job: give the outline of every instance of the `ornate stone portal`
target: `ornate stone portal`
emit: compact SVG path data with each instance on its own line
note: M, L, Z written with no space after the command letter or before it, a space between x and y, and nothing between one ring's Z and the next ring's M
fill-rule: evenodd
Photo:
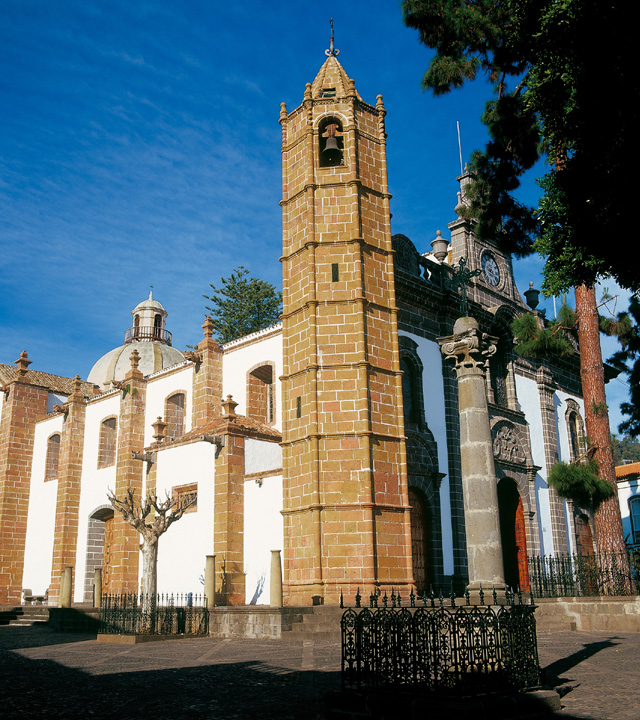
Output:
M475 600L481 588L485 591L504 591L505 586L494 455L484 376L485 359L496 351L495 339L479 331L478 321L470 317L461 317L454 323L454 335L438 339L443 354L447 360L453 361L458 383L462 478L469 574L469 591Z

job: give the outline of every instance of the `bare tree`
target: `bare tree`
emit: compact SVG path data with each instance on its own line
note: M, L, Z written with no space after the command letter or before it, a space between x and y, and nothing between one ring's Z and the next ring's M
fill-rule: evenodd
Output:
M180 519L186 510L196 502L196 493L171 498L167 495L165 499L159 501L155 494L148 494L144 501L135 497L134 489L128 488L125 498L116 498L112 491L108 491L107 496L113 508L121 513L123 518L141 535L142 541L140 547L143 558L142 589L142 610L147 622L152 622L151 611L157 595L157 573L158 545L160 536L165 533L172 524Z

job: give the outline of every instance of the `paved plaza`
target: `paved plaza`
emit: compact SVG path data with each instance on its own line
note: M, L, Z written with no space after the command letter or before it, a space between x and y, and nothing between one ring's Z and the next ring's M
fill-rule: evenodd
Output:
M314 720L319 716L323 694L340 688L340 644L329 642L203 638L185 639L130 645L98 644L92 634L56 633L45 627L4 626L0 628L0 716L4 719L31 717L62 718L151 718L158 720L176 718L228 720L243 718ZM549 683L563 695L561 717L597 720L638 720L640 716L640 634L573 633L540 633L539 638L540 661Z

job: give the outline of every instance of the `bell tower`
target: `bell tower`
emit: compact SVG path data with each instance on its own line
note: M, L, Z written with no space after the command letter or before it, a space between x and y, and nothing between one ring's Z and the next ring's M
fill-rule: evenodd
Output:
M284 604L336 603L342 590L345 596L399 588L405 596L413 582L405 445L386 160L385 108L379 94L375 107L364 102L337 59L332 40L328 56L313 83L306 85L302 105L288 113L284 102L281 107L283 175L283 325L284 347L283 403L284 533Z

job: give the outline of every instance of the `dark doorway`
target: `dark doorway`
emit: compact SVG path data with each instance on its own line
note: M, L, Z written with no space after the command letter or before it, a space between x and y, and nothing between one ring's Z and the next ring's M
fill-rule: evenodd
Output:
M410 488L409 493L411 533L413 568L413 574L417 592L421 594L428 590L431 582L430 571L430 546L431 522L430 513L421 495L417 490Z
M526 531L522 499L519 494L516 483L508 478L503 478L498 484L498 494L500 525L505 578L506 584L514 590L518 588L523 591L529 591L529 580L527 560Z

